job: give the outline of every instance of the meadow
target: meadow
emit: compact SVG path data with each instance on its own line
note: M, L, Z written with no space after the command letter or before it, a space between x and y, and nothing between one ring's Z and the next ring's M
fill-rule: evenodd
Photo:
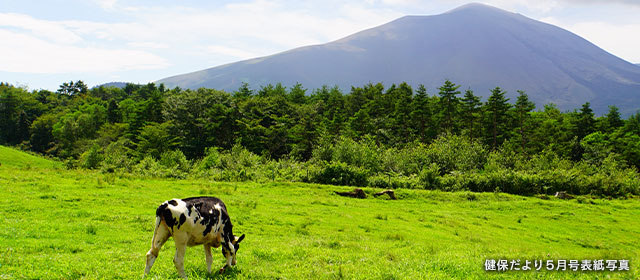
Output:
M167 199L206 195L219 197L227 204L236 234L247 234L238 254L238 265L227 274L207 274L203 248L199 246L188 248L185 259L185 269L189 279L639 279L640 241L640 202L637 198L619 199L604 199L582 196L572 200L546 199L497 193L448 192L428 190L396 189L398 200L370 196L379 189L363 188L370 195L365 200L337 196L333 191L350 191L352 187L287 182L243 183L217 182L201 179L149 179L85 170L67 170L61 163L0 146L0 279L140 279L143 274L146 253L152 239L155 208ZM630 270L626 272L531 271L485 272L484 265L486 259L555 260L629 259ZM163 248L147 279L178 279L173 263L174 245L171 239ZM224 260L218 248L214 253L214 269L223 265Z

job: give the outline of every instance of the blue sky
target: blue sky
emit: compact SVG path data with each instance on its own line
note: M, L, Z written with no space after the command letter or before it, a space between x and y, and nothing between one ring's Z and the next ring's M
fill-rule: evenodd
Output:
M53 0L43 1L21 0L0 0L0 81L29 88L56 90L61 83L72 80L83 80L90 86L113 81L146 83L170 76L199 70L245 59L272 54L305 45L329 42L367 28L374 27L405 15L430 15L442 13L466 3L479 2L514 12L567 29L585 38L613 54L633 63L640 63L640 0L497 0L475 1L453 0L379 0L355 1L348 0L298 1L280 0L276 1L256 0L243 1L179 0L170 1L158 0Z

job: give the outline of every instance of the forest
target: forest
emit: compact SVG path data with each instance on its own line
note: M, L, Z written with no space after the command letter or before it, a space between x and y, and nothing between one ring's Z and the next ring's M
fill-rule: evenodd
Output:
M245 83L232 93L204 88L195 90L176 88L171 89L151 83L145 85L127 84L123 88L102 86L89 89L83 81L62 83L56 92L45 90L30 90L5 83L0 84L0 144L63 160L67 168L96 169L106 173L147 178L205 178L214 181L284 181L387 188L437 189L448 191L498 192L545 197L558 191L581 195L628 197L640 194L640 111L624 119L614 105L604 116L595 116L588 102L572 111L562 111L552 103L537 108L525 92L518 91L516 100L510 100L502 88L496 87L484 101L470 89L461 90L459 85L447 80L440 88L427 90L422 84L415 89L405 83L386 87L380 83L351 88L349 92L327 86L311 91L298 84L289 88L276 84L253 89Z

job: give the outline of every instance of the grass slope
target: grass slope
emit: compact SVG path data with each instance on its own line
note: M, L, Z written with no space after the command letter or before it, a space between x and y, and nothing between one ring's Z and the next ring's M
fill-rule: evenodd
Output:
M0 167L4 166L10 168L24 168L28 169L33 167L34 168L62 168L63 164L59 162L50 160L37 156L32 155L28 153L4 146L0 146Z
M409 190L396 190L400 200L390 201L382 198L352 199L334 195L332 191L349 189L331 186L291 183L223 183L198 180L148 180L82 171L59 170L56 163L25 164L13 152L0 154L0 247L0 279L132 279L141 277L153 230L155 208L165 199L212 194L222 198L228 206L236 234L247 233L238 255L238 266L226 275L207 274L202 246L188 248L185 260L186 272L191 279L437 279L594 279L609 277L616 279L640 279L637 262L640 250L640 205L637 200L603 200L559 201L490 193L480 194ZM484 259L630 259L631 272L488 272L483 271ZM178 278L172 262L174 251L173 241L169 241L162 250L149 278ZM214 268L221 267L224 261L218 248L214 254ZM30 163L32 156L23 155Z

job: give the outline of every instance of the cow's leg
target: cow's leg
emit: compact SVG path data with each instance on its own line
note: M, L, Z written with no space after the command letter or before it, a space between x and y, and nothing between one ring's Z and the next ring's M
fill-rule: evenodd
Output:
M205 244L204 247L205 254L208 273L211 273L212 261L211 247L209 244Z
M174 264L178 272L178 273L181 277L187 279L186 275L184 271L184 257L186 250L187 236L183 233L178 236L174 236L175 245L176 247L176 253L174 259Z
M161 248L168 239L170 237L170 233L165 225L160 223L162 222L158 216L156 219L154 234L152 240L151 248L146 255L146 262L145 275L148 274L155 261L158 256L159 252Z

